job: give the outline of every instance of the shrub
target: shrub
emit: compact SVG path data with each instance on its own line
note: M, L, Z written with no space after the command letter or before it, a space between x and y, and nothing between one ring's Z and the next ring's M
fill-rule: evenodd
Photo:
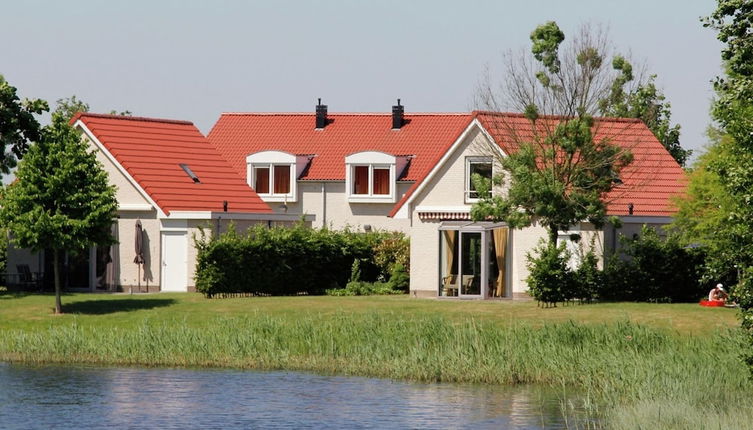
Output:
M569 299L578 299L584 302L590 302L595 299L603 288L605 280L604 272L598 268L598 258L592 248L583 257L580 265L574 274L573 284L574 288L573 295Z
M409 288L410 279L405 267L400 263L395 263L393 267L390 277L389 283L392 287L393 290L407 292Z
M381 279L387 279L391 276L396 265L402 265L404 271L409 273L410 268L409 264L410 256L410 240L402 233L396 231L391 233L385 233L385 237L380 240L374 247L374 262L380 271Z
M372 282L383 276L380 266L374 262L375 248L386 239L392 238L395 234L382 232L358 233L347 230L341 231L308 228L301 223L291 227L268 227L264 225L258 225L251 228L244 234L238 234L232 227L218 238L206 236L204 232L195 240L198 252L196 271L196 286L198 291L209 297L219 294L241 293L259 295L323 294L325 290L342 287L351 279L353 270L357 268L356 279Z
M608 260L605 272L606 281L600 294L602 299L661 302L693 302L704 296L707 289L701 282L704 258L703 248L687 248L682 245L677 235L670 235L665 239L661 238L654 228L644 226L639 237L635 239L621 238L623 256L614 256Z
M386 295L403 294L403 291L395 290L390 282L378 282L352 281L347 284L345 288L337 289L327 289L325 294L333 296L355 296L378 295Z
M531 296L540 303L550 306L568 299L574 289L574 278L572 270L568 266L569 255L564 245L558 246L542 243L534 250L534 254L529 253L527 257L528 261L529 275L527 282Z

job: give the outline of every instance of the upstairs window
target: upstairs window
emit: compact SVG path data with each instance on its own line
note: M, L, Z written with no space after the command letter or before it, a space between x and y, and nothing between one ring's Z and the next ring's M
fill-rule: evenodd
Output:
M373 170L373 181L372 194L377 195L390 195L390 171L389 167L384 168L374 167Z
M273 194L286 194L290 193L291 173L291 165L273 165L274 172L273 181Z
M391 193L391 187L390 174L391 170L390 166L356 165L352 167L351 179L352 177L352 195L359 196L384 196L389 197Z
M264 201L296 202L296 176L298 161L297 156L277 151L266 151L252 154L247 157L247 182Z
M254 190L261 195L284 195L289 194L291 190L290 186L291 182L291 170L290 165L265 165L253 164ZM270 170L272 173L270 176Z
M492 174L493 170L492 165L492 161L490 157L467 157L466 162L465 197L465 202L470 203L477 202L479 199L479 195L473 182L474 173L481 176L481 177L490 181L492 180Z
M353 154L345 157L346 165L346 189L348 193L348 202L353 203L394 203L396 199L396 191L397 183L396 179L398 162L405 164L404 160L393 155L375 151L366 151Z
M353 189L352 193L356 195L368 195L369 183L369 166L353 166Z
M269 194L269 167L254 167L254 174L255 180L253 189L259 194Z

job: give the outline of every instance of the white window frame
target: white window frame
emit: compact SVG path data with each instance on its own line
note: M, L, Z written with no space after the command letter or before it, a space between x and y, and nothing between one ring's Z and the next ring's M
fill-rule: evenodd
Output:
M465 203L473 204L479 202L480 198L471 197L471 192L477 192L470 189L471 181L471 164L490 164L492 168L492 176L493 178L494 164L492 157L484 156L473 156L471 157L466 157L465 162L464 191L464 199Z
M367 151L359 153L352 154L346 157L346 191L349 203L396 203L396 157L382 152ZM374 169L389 169L389 194L373 194L373 187ZM354 172L356 167L362 167L365 166L369 168L368 179L368 194L355 194L353 191L355 173Z
M567 251L570 252L570 257L568 261L568 267L572 270L577 270L582 263L582 258L584 253L583 240L583 233L581 225L579 224L570 227L568 231L558 231L558 235L556 244L558 247L561 243L565 243ZM577 235L579 240L573 240L572 237Z
M297 198L297 157L291 154L277 151L266 151L258 153L252 154L246 157L247 165L247 183L260 197L264 202L296 202ZM288 193L274 193L274 166L288 166L290 174L290 188ZM255 168L269 168L269 193L260 193L255 188Z

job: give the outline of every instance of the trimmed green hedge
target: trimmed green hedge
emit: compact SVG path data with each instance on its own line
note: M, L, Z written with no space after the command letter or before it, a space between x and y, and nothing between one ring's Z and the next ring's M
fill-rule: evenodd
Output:
M392 265L374 257L381 254L384 242L395 242L400 244L399 249L408 249L404 244L408 240L401 233L381 232L358 233L347 230L339 231L324 229L313 229L299 224L293 227L268 227L261 225L252 227L244 234L239 234L232 228L218 238L203 236L195 239L197 249L196 284L197 291L208 297L216 295L241 293L257 295L277 295L322 294L328 289L344 287L350 279L352 263L357 259L361 261L362 279L366 281L388 280Z

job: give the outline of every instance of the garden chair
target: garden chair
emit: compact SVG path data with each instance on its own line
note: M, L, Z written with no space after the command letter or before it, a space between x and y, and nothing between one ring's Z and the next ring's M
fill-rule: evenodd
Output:
M443 278L443 290L445 296L458 296L457 275L450 275Z

